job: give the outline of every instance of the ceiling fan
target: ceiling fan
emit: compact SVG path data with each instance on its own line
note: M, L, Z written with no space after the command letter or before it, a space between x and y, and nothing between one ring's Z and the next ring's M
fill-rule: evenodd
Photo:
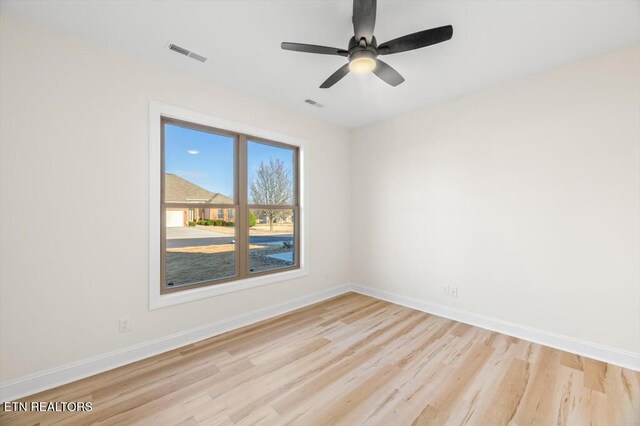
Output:
M355 34L348 43L348 49L344 49L299 43L285 42L281 43L281 48L285 50L347 57L349 62L341 67L322 83L321 88L330 88L350 72L360 74L371 72L390 85L395 87L404 81L403 77L391 66L376 57L380 55L388 55L417 49L446 41L452 38L454 28L450 25L443 26L406 35L378 45L376 39L373 35L376 17L376 0L354 0L352 20Z

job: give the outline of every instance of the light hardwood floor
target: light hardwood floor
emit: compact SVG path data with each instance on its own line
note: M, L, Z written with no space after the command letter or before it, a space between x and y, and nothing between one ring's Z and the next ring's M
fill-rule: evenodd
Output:
M29 397L26 401L92 401L94 409L89 413L0 413L0 424L87 424L92 423L170 425L174 424L241 425L274 425L283 424L312 425L438 425L442 424L495 425L619 425L640 424L640 373L356 294L351 293L316 305Z

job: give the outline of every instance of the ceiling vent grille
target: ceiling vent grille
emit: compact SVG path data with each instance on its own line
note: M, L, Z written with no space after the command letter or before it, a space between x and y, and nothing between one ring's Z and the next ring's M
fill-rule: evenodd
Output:
M323 108L324 106L324 105L317 102L311 99L307 99L303 102L305 102L311 105L316 107Z
M203 56L193 52L189 50L174 44L169 44L169 49L173 51L183 55L199 61L203 63L206 62L207 58Z

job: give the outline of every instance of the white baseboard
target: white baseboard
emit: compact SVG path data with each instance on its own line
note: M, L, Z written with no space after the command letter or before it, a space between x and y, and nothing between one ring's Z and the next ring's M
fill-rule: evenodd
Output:
M351 291L421 311L479 327L576 354L640 372L640 354L609 347L583 340L509 322L462 310L401 295L361 285L351 284Z
M345 284L282 303L244 314L136 345L27 376L0 384L0 402L11 401L87 377L199 341L310 305L349 292L349 285Z

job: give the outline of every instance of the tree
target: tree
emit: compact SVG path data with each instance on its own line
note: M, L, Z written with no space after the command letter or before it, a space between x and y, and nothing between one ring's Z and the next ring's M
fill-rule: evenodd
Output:
M271 159L268 163L261 162L253 178L249 184L249 188L252 204L267 205L289 205L293 204L293 194L292 181L290 171L286 169L283 161ZM261 216L266 216L270 227L270 231L273 231L273 224L276 219L280 217L284 218L288 216L287 211L268 209L261 209L258 214Z

